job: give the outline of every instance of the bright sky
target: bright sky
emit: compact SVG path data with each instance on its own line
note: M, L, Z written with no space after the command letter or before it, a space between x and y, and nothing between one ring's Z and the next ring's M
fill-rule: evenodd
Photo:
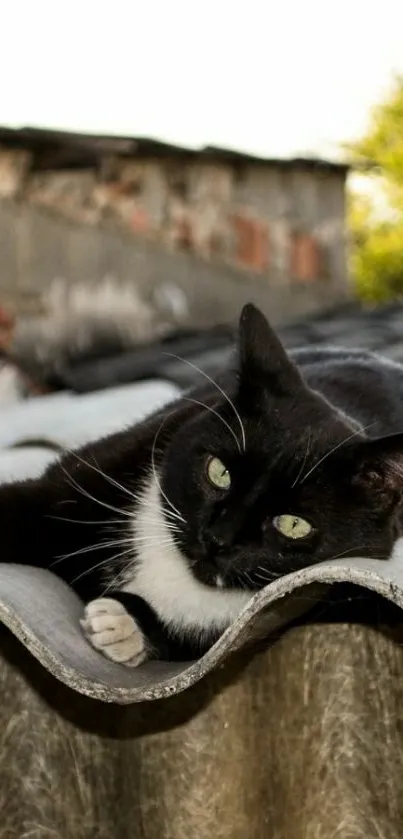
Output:
M322 0L201 0L102 0L70 0L62 4L49 0L15 0L2 8L0 124L44 126L105 133L154 136L187 145L215 144L267 155L285 155L308 152L334 156L338 142L357 136L365 127L369 109L389 87L393 72L403 72L403 0L386 0L372 4L365 0L341 0L329 3Z

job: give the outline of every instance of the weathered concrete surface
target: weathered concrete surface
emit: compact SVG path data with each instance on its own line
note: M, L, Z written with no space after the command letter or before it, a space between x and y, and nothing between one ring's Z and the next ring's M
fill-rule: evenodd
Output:
M188 665L150 664L133 671L109 663L91 649L77 629L81 605L72 592L48 572L0 564L1 617L4 624L0 632L0 676L2 701L0 711L0 839L212 839L378 839L401 839L403 832L403 799L400 792L403 767L403 577L399 555L384 563L362 559L330 562L284 578L258 594L207 657ZM303 613L322 597L324 610L336 580L353 582L382 595L373 606L373 625L321 622L318 614L307 623ZM251 654L251 649L235 650L263 630L272 634L272 643ZM299 620L287 629L286 622L299 613Z

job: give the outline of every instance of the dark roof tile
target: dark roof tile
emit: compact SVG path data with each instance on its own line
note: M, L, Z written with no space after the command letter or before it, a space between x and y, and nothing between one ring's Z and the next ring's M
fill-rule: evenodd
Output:
M279 333L287 347L292 348L305 345L318 346L328 344L372 350L403 362L403 303L396 302L373 308L368 308L355 304L340 307L314 316L305 322L296 322L278 329Z

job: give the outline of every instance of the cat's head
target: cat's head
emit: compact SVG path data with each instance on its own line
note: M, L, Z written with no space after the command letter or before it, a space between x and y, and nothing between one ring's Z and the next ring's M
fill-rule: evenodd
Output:
M238 368L229 391L213 388L203 396L204 408L199 404L175 432L166 450L161 475L162 491L184 518L175 537L198 580L213 586L259 588L279 576L326 559L358 554L387 558L396 537L396 517L403 484L403 435L373 440L308 386L261 312L251 304L243 309L239 325Z

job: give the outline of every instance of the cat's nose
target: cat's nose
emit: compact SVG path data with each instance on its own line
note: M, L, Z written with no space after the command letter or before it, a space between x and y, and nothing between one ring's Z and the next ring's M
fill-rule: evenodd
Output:
M210 530L207 535L206 541L209 549L215 554L223 553L229 547L229 543L228 539L224 533L219 531Z
M212 533L211 536L211 540L212 546L214 546L217 550L221 550L225 549L227 542L227 541L224 536L225 535Z

